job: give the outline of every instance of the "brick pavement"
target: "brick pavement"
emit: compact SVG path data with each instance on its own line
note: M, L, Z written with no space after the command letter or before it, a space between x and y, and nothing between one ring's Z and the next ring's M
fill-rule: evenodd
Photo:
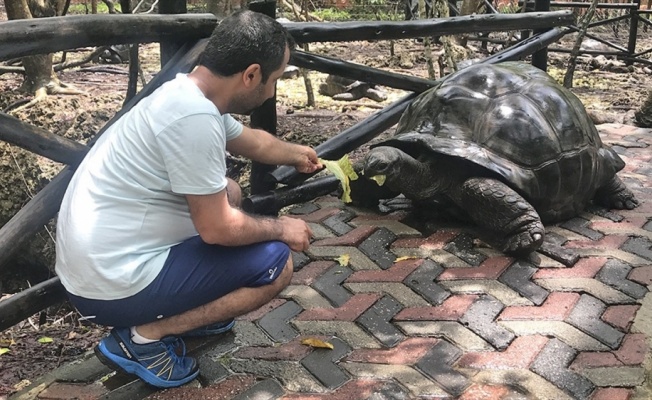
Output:
M332 196L294 207L290 212L310 223L317 237L308 252L295 256L295 274L291 285L276 299L259 310L239 318L233 332L216 339L188 343L201 365L200 378L184 387L159 392L128 376L112 373L90 354L45 376L13 398L20 399L143 399L292 399L539 399L638 400L652 398L650 387L652 328L652 297L647 290L652 282L652 183L650 166L652 131L609 123L599 127L606 143L612 144L628 164L621 176L643 203L635 211L610 211L593 208L571 220L548 228L547 242L533 259L519 261L484 246L470 226L442 225L423 235L406 223L411 215L405 210L382 214L348 207ZM316 337L331 342L335 349L314 349L301 344L302 338ZM337 261L341 255L349 255L348 263Z

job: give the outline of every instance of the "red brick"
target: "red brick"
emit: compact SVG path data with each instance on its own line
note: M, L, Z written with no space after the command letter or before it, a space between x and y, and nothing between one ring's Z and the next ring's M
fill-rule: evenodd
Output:
M477 295L455 295L448 298L439 306L406 308L394 316L393 320L398 321L414 321L425 320L432 321L441 320L456 321L464 314L478 297Z
M269 312L280 306L287 301L283 299L274 299L269 302L258 309L237 318L241 320L253 321L257 320L261 318Z
M574 370L578 370L590 368L609 367L618 367L623 365L612 352L582 352L577 355L570 368Z
M590 225L591 228L595 230L602 231L612 229L623 229L627 227L631 227L633 231L633 229L638 229L643 227L647 223L648 219L643 217L636 218L630 218L626 220L620 222L616 222L608 220L603 220L593 221Z
M422 259L409 259L394 263L388 270L364 270L353 273L346 281L347 283L354 282L401 282L422 264L424 260Z
M382 364L407 365L412 365L419 361L439 340L435 338L427 338L415 337L406 339L394 348L384 349L359 349L347 356L346 361L351 362L373 363Z
M384 220L401 221L409 215L409 212L403 211L397 211L387 214L371 214L361 215L356 217L349 222L353 225L357 225L357 223L371 221L380 221Z
M327 218L340 212L340 210L336 208L324 208L305 215L294 215L291 217L301 219L307 222L312 222L317 223L321 222Z
M590 400L629 400L632 394L633 393L631 389L621 388L608 387L606 388L599 388L596 390Z
M357 294L353 296L344 304L338 308L317 308L304 311L296 317L296 320L309 321L323 320L328 321L353 321L382 297L382 294L375 293Z
M310 245L316 246L357 246L376 230L378 228L374 226L361 226L356 228L341 236L337 237L326 238L315 242Z
M311 347L301 344L301 340L307 337L301 337L276 347L246 347L238 350L234 355L236 358L249 359L259 359L273 361L298 361L308 355L312 351ZM317 338L326 341L330 338L314 336Z
M645 334L627 334L624 338L620 348L614 352L616 357L625 365L638 365L642 364L646 356L648 347L646 344Z
M522 336L515 339L506 350L499 352L470 352L463 355L459 360L457 366L464 368L489 369L527 369L532 362L546 344L549 339L544 336L536 335L530 336Z
M628 236L614 235L608 235L599 240L595 241L589 240L581 240L571 241L564 245L565 248L582 248L605 249L609 250L612 249L619 249L629 238Z
M566 318L581 296L578 293L552 292L541 306L515 306L505 308L499 317L499 320L507 321L510 320L547 320L562 321Z
M487 259L478 266L470 268L451 268L447 269L438 276L436 280L450 280L473 279L497 279L508 266L513 262L513 258L501 256L497 257L492 257Z
M640 307L640 305L617 305L615 306L611 306L606 309L601 318L604 321L623 331L627 331L630 325L633 321L635 317L636 313Z
M296 285L312 285L316 279L329 269L336 265L336 263L332 261L328 260L329 261L314 261L306 265L298 271L294 273L292 277L291 284Z
M255 384L257 380L253 375L232 375L216 384L206 387L200 388L184 386L160 391L149 397L158 400L227 400L232 399L247 390Z
M348 382L344 385L333 392L321 393L322 394L310 393L288 393L281 398L284 400L288 400L292 399L299 400L349 400L366 399L370 397L375 393L380 393L387 382L383 381L368 379L356 379Z
M457 400L502 400L514 396L514 398L520 398L523 397L506 386L491 385L479 384L474 384L467 389Z
M605 264L608 259L604 257L591 257L580 259L572 268L549 268L539 269L534 275L533 279L558 278L593 278Z
M632 270L629 275L628 279L639 283L646 286L652 285L652 266L645 266L643 267L637 267Z
M37 398L45 400L73 399L86 400L97 399L109 391L100 384L80 384L57 382L51 384L44 390L38 394Z
M426 238L405 238L396 240L392 243L391 248L420 248L426 250L432 250L443 249L447 243L454 239L460 233L457 231L438 231Z

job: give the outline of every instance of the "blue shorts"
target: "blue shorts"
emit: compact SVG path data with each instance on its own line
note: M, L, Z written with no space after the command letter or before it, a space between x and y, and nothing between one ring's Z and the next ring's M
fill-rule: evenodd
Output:
M90 321L102 325L120 327L141 325L182 313L208 303L242 287L257 287L272 283L282 272L291 254L287 244L277 241L264 242L245 246L231 247L205 244L198 235L171 248L167 259L160 273L155 280L139 293L126 298L114 300L98 300L82 298L68 293L70 300L82 315Z

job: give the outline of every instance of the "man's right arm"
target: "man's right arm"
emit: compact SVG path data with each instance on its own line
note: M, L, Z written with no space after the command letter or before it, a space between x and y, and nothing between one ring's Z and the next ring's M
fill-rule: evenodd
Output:
M293 251L303 251L308 248L311 232L305 221L299 219L286 217L275 218L259 217L253 217L230 205L227 198L226 190L217 193L208 195L186 195L194 225L203 241L210 244L217 244L225 246L238 246L272 240L279 240L285 242Z

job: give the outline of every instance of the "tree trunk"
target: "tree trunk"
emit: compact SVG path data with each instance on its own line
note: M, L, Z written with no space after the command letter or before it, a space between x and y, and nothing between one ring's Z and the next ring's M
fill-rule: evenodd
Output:
M42 55L28 56L23 58L23 63L25 70L25 79L21 88L26 91L37 93L51 90L53 86L58 86L59 82L52 67L52 54L44 54ZM60 15L65 7L65 1L57 0L29 0L29 4L27 0L6 0L5 3L8 20L39 18L42 17L50 17Z

